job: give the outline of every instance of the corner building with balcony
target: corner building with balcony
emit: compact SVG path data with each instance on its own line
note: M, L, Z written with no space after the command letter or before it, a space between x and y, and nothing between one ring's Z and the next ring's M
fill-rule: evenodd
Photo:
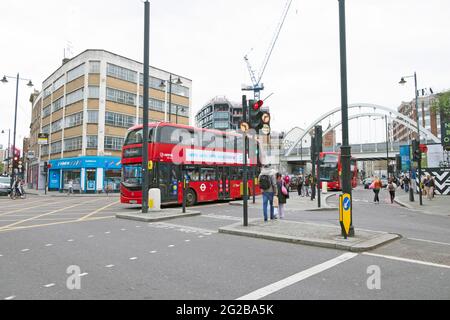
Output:
M42 83L42 92L35 93L31 96L32 108L32 122L30 126L30 149L35 155L28 168L27 177L30 188L43 190L46 182L43 163L48 162L51 166L48 171L48 187L50 191L61 191L67 189L68 183L72 179L75 192L87 193L116 192L120 191L121 169L121 150L128 127L143 123L143 64L104 50L88 50L69 60L64 60L62 65ZM189 125L190 121L192 81L187 78L150 66L149 93L149 121L154 122L170 120ZM180 79L182 84L172 84L171 117L167 114L169 108L168 85L164 86L171 76L175 79ZM38 133L49 134L48 145L38 145Z

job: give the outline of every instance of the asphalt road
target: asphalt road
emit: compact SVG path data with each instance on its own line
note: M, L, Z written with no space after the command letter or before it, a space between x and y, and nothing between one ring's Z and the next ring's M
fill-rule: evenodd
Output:
M116 212L140 209L120 204L117 197L105 198L71 198L31 197L25 200L0 199L0 299L171 299L215 300L244 298L258 299L450 299L450 217L425 215L386 203L378 205L370 203L371 192L361 190L354 193L354 219L356 231L360 228L400 233L404 238L369 253L352 254L336 250L221 234L216 231L221 227L242 220L242 207L221 203L203 205L196 207L202 212L201 216L150 224L113 218ZM288 207L287 219L337 224L337 212L304 212ZM379 281L380 289L369 289L367 283L374 266L380 273ZM250 209L250 218L263 218L260 209ZM67 273L71 265L76 272Z

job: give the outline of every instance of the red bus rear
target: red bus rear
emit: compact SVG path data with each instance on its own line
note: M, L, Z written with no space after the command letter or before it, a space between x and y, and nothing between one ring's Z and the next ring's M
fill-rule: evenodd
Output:
M320 177L320 181L327 182L327 186L329 190L342 191L342 183L341 179L342 169L341 154L336 152L321 152L320 155L320 168L319 173ZM351 171L352 175L351 180L353 189L357 186L357 164L355 159L351 157Z
M241 135L234 133L227 133L220 131L195 128L183 125L164 123L151 123L149 127L149 160L151 169L149 173L150 188L159 188L161 192L161 204L181 204L183 196L182 191L183 171L188 182L186 197L188 207L196 203L223 200L232 200L242 198L243 139ZM122 157L121 203L142 204L142 125L129 129L123 148ZM259 175L256 152L251 152L249 156L249 188L251 193L253 189L253 182L251 177ZM260 193L259 187L255 186L256 194Z

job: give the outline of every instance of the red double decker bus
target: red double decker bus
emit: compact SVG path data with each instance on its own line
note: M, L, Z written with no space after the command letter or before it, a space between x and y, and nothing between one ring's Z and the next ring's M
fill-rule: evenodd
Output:
M181 204L183 196L182 192L183 171L188 183L186 195L186 204L191 206L197 203L221 200L232 200L242 198L243 156L243 137L236 133L227 133L222 131L196 128L179 124L161 123L149 123L149 180L150 188L159 188L161 192L161 204ZM122 157L121 203L134 204L142 204L142 154L143 126L139 125L129 129L123 146ZM252 151L248 158L250 194L253 189L252 176L258 177L260 170L258 164L256 152ZM260 193L259 187L255 186L256 194Z
M342 190L342 180L341 182L342 167L341 154L336 152L320 152L320 157L319 168L320 166L319 174L321 182L327 182L328 190L335 190L339 191ZM355 188L357 185L357 180L358 172L356 159L351 158L351 170L352 176L351 178L352 188Z

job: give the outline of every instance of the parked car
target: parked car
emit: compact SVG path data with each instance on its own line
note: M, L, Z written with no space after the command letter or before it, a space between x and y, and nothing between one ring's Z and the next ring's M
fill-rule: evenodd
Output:
M0 176L0 195L5 196L9 195L10 191L11 191L10 184L10 177Z

